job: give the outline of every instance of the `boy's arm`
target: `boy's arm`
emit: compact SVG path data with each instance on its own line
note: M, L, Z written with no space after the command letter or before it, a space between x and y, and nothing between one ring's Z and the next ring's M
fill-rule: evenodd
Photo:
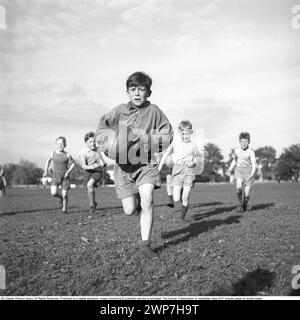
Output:
M75 168L75 162L70 154L68 154L68 158L70 165L68 169L65 173L65 178L69 176L70 172Z
M251 154L250 155L250 156L252 167L250 179L251 178L254 176L256 169L256 159L254 151L252 150Z
M172 153L173 149L173 141L169 146L167 150L163 155L160 161L158 168L159 171L161 171L162 167L166 160L168 156Z
M157 108L154 115L156 120L155 123L155 127L153 133L150 138L151 148L155 147L155 152L162 152L168 148L172 142L173 140L173 136L174 134L173 129L169 121L165 115L161 110Z
M102 163L100 163L103 167L107 166L107 164L103 157L103 156L102 152L99 152L98 150L100 161Z
M48 173L48 169L51 161L52 161L52 153L51 153L48 158L46 162L44 171L43 176L43 177L47 177Z
M232 171L236 165L237 160L236 159L236 152L233 156L233 159L227 171L226 172L227 175L231 175Z
M109 112L105 114L100 118L95 134L96 142L99 144L100 148L104 146L103 145L107 136L107 129L114 127L118 122L119 116L119 106L118 106L114 108Z

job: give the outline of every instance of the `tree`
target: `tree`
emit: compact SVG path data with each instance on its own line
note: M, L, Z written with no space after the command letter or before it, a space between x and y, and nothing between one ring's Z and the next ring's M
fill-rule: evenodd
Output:
M204 169L202 175L202 179L209 179L209 181L213 182L219 179L221 176L219 172L220 169L224 170L225 166L225 164L223 161L223 156L222 156L220 148L216 145L212 143L206 143L204 147Z
M295 182L298 182L299 177L300 173L300 144L294 144L296 145L292 145L288 148L284 149L283 153L280 156L276 164L275 168L275 172L277 176L281 179L286 180L291 178L295 180Z
M39 168L36 164L23 159L21 159L19 164L17 165L16 169L12 174L12 184L22 184L26 185L31 184L35 184L39 183L41 177L42 177L43 173L43 169Z
M18 166L17 164L10 163L3 165L4 170L4 174L8 185L10 185L12 183L13 175L16 170Z
M257 159L258 164L261 168L262 179L268 179L272 178L272 173L273 175L274 168L276 161L276 150L271 146L267 146L259 148L255 151L255 155Z

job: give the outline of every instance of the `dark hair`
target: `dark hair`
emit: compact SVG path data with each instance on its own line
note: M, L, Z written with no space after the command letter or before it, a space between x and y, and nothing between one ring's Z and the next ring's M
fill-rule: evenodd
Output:
M190 121L188 120L184 120L180 122L178 126L178 129L181 130L188 129L192 129L192 125Z
M85 133L84 140L86 142L90 139L88 138L95 137L95 133L93 132L88 132L86 135Z
M55 141L58 142L56 141L60 139L63 140L65 147L66 145L66 138L64 136L61 136L57 137Z
M136 72L131 75L128 78L126 82L126 88L128 89L133 86L145 86L148 92L151 93L151 90L152 80L149 75L143 72Z
M239 140L243 139L247 139L249 142L250 144L250 134L247 132L241 132L239 136Z

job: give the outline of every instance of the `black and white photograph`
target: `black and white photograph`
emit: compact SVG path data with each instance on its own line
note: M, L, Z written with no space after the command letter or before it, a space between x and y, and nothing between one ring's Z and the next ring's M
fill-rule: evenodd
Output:
M97 312L102 316L167 315L177 314L198 315L202 311L196 300L238 299L243 300L299 300L300 290L300 0L0 0L0 300L19 299L75 299L115 300L115 304L102 303ZM117 300L148 299L143 309L118 307ZM168 303L191 298L194 303L180 306Z

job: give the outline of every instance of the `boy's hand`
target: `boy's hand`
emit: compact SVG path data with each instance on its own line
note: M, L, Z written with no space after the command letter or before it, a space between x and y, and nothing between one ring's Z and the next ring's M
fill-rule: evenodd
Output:
M64 178L68 178L69 176L69 172L67 172L64 174Z
M191 168L195 167L196 164L194 162L190 161L188 161L186 165L187 165L187 167Z

